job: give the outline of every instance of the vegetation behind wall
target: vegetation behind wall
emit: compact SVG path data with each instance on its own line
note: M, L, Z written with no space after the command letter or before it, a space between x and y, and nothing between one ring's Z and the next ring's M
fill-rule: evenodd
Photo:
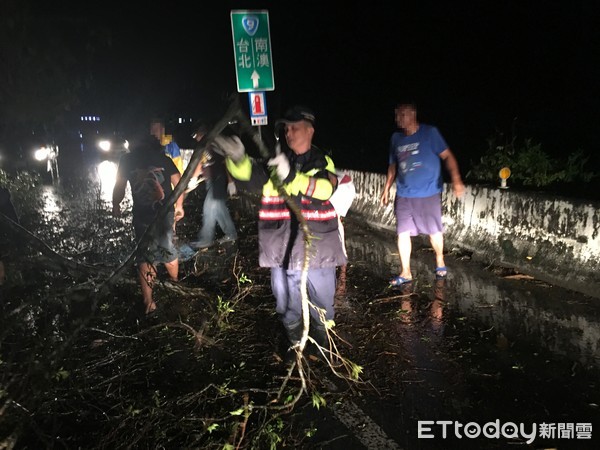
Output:
M590 156L585 154L582 150L577 150L567 154L560 158L553 157L542 148L542 144L535 142L530 138L518 139L513 131L508 135L498 132L487 140L488 148L479 161L471 162L471 168L466 174L465 178L467 182L476 183L498 183L500 169L507 166L511 172L509 184L527 189L534 188L552 193L560 193L571 195L585 192L587 196L593 193L593 189L586 189L585 186L591 186L600 181L600 174L595 171L593 166L590 162Z

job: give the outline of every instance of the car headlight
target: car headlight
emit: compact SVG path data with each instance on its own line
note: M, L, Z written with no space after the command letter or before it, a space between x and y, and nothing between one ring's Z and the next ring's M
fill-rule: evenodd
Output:
M50 149L47 147L41 147L34 152L34 156L36 160L41 161L45 160L49 157Z
M101 150L106 152L110 151L111 147L111 142L108 140L102 140L98 142L98 146Z

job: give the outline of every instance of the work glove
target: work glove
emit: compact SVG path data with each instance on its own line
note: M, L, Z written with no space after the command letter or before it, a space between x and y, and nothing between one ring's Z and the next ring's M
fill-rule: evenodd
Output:
M235 184L236 183L232 181L228 183L227 188L228 195L234 197L237 193L237 189Z
M266 165L273 167L279 179L282 181L286 180L286 179L290 173L291 168L290 163L287 157L284 153L278 152L274 158L269 159Z
M243 144L238 136L227 137L220 135L215 138L214 142L223 152L223 153L235 163L239 163L244 157L245 153L245 149Z

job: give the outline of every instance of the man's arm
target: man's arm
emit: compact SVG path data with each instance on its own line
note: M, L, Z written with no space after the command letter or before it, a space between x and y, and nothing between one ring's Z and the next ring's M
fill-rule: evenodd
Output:
M446 169L449 173L452 184L454 194L458 197L460 197L464 194L465 188L460 173L458 163L454 155L448 148L441 152L439 156L444 162Z
M389 191L395 179L396 175L396 163L392 163L388 166L386 182L384 188L381 198L381 204L387 205L389 198Z
M338 181L337 172L334 165L333 161L329 156L325 156L327 163L326 169L326 173L332 185L333 191L334 193L337 188L338 186Z
M181 220L184 216L184 207L183 209L184 194L182 193L175 202L175 221ZM177 172L172 174L170 178L171 184L172 186L176 187L179 182L181 178L181 174L177 171Z

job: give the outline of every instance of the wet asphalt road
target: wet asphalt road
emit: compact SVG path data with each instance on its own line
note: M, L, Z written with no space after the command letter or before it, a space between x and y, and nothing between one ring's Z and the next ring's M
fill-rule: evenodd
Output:
M446 280L436 281L433 274L434 260L431 250L414 242L412 263L414 282L401 288L390 289L386 281L398 272L398 257L394 233L368 228L351 211L345 221L348 266L339 272L336 329L346 342L340 345L341 353L363 367L364 386L349 386L329 374L323 375L336 390L326 410L307 412L307 420L317 420L318 432L306 448L348 449L361 448L512 448L518 444L529 448L600 448L600 300L540 282L506 269L487 265L456 249L447 248L446 264L450 271ZM522 425L522 430L512 430L510 424ZM233 201L232 206L239 207L240 201ZM484 436L484 426L491 437Z
M341 381L326 370L321 372L325 386L332 387L328 408L320 411L304 411L306 423L317 423L317 434L305 448L334 449L441 449L456 448L501 449L522 445L528 448L600 448L600 299L546 284L510 269L491 265L457 249L447 248L446 263L450 273L445 280L435 280L433 252L425 242L414 238L412 261L414 283L398 288L390 288L387 281L399 271L395 233L369 227L351 212L344 221L349 264L338 270L335 326L342 355L363 367L362 384L354 385ZM234 210L240 210L243 202L233 201Z
M600 368L600 299L548 285L505 268L488 266L457 249L449 249L446 258L449 274L446 280L436 281L433 273L434 257L429 247L414 240L412 265L415 282L402 288L387 288L387 280L398 272L398 255L393 232L370 229L350 213L346 221L346 243L349 259L345 274L345 289L338 298L337 322L340 332L353 347L346 350L352 359L365 366L365 376L378 390L378 395L362 394L351 402L388 438L401 448L502 448L522 444L529 448L598 448L600 440L600 393L598 388ZM379 445L361 440L361 447L383 448ZM511 430L512 423L523 427L524 432ZM338 442L339 448L357 445ZM463 426L471 422L466 431L471 437L466 437ZM439 425L433 421L449 421Z

